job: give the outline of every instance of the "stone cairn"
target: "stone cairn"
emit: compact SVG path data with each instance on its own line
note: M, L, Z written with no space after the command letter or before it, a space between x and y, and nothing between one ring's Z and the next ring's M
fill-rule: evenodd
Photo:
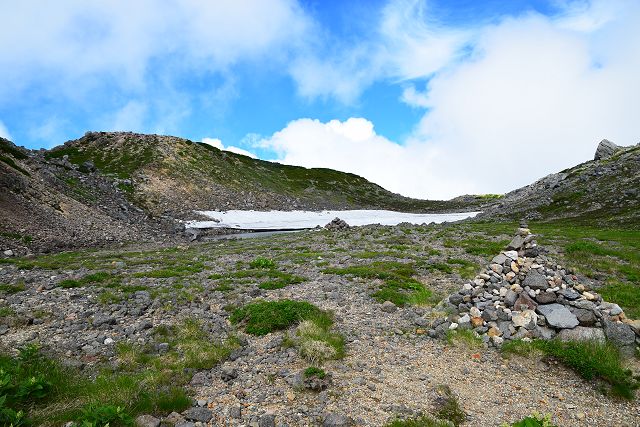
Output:
M535 235L523 226L505 250L495 257L486 270L464 285L460 291L449 296L441 305L453 313L446 318L435 320L429 333L432 337L443 337L449 329L472 330L479 334L484 342L498 347L506 340L539 338L543 339L580 340L595 340L603 342L605 338L620 348L624 354L632 355L640 341L640 321L627 319L622 309L616 304L605 302L602 297L580 281L573 271L553 262L545 255L546 251L535 242Z
M329 230L336 231L349 229L350 227L345 221L337 217L330 222L324 226L324 228Z

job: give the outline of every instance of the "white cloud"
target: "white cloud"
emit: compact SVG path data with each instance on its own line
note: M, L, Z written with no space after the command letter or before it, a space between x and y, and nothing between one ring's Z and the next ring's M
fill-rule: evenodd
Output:
M296 58L290 65L290 74L296 82L299 93L306 97L334 97L344 103L353 103L364 89L377 80L386 79L396 81L428 76L448 65L459 56L460 49L468 39L470 31L443 27L431 17L428 8L428 3L420 0L392 0L383 8L377 30L364 39L349 43L332 41L321 47L322 42L315 39L315 44L307 46L307 53ZM330 52L323 56L320 52Z
M343 122L334 119L326 123L310 119L301 119L291 122L282 130L259 142L261 146L274 150L278 156L275 160L282 163L310 167L327 167L346 172L354 173L375 182L391 191L414 196L423 195L427 192L433 197L444 197L449 194L446 190L447 185L462 185L455 176L438 177L433 174L430 167L439 155L438 149L422 144L405 146L401 146L376 133L371 122L362 118L351 118Z
M225 147L220 139L216 138L208 138L206 137L202 139L202 143L207 144L218 149L231 152L238 154L244 155L253 158L257 158L256 155L244 149L237 147L233 146L229 146Z
M0 76L4 83L0 91L0 102L32 85L43 85L42 91L63 93L67 96L82 96L109 78L124 88L142 91L147 83L146 73L151 69L158 71L153 61L161 61L168 73L178 73L188 68L196 72L222 71L236 62L268 55L277 56L282 47L297 43L308 24L307 16L294 0L255 1L243 0L221 0L213 2L202 0L168 0L160 5L154 0L101 0L88 2L83 0L62 0L54 2L25 0L17 2L0 2L0 16L7 17L0 29ZM52 78L56 79L55 87L46 85Z
M277 151L279 160L292 164L327 167L357 173L393 191L408 195L429 198L446 198L467 193L496 193L507 192L543 176L577 164L592 157L599 139L606 138L623 145L636 143L640 136L640 122L637 117L640 106L640 30L640 3L622 0L618 2L595 1L588 4L571 2L560 16L548 17L532 13L506 19L477 29L469 39L465 58L452 55L450 63L437 70L439 60L413 73L401 66L397 67L396 75L399 80L423 73L425 77L435 73L423 90L417 90L414 84L406 84L401 100L413 106L425 108L425 114L410 137L398 144L376 134L371 123L363 119L324 123L308 119L294 121L281 131L264 140L263 144ZM429 38L418 43L417 56L429 49Z
M3 122L1 120L0 123L0 137L3 138L10 140L12 140L12 138L7 128Z

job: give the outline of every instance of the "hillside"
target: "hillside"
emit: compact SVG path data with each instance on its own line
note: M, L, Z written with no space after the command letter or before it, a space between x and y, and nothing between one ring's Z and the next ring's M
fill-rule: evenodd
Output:
M18 252L57 250L74 247L111 245L128 241L168 241L179 237L180 219L194 219L194 210L257 209L267 210L370 208L428 212L470 210L492 203L490 199L469 196L448 201L428 201L411 199L390 192L358 176L327 169L307 169L258 160L217 149L207 145L175 137L126 133L88 133L83 137L50 150L31 151L23 149L4 139L0 139L0 216L3 220L0 226L0 247Z
M540 220L544 221L557 220L567 220L595 225L609 225L614 224L637 228L640 226L640 145L628 147L618 147L605 140L599 146L594 160L588 161L555 174L548 175L532 184L507 193L496 205L488 209L482 217ZM615 148L603 156L599 153L610 143Z
M194 210L235 209L273 209L380 208L403 211L419 211L465 209L474 204L467 201L444 202L412 199L392 193L356 175L328 169L314 168L310 169L254 159L177 137L126 133L91 133L78 140L69 142L46 153L44 158L53 159L67 156L70 163L78 165L90 160L104 176L113 177L124 188L148 211L155 214L169 211L172 215L183 216Z

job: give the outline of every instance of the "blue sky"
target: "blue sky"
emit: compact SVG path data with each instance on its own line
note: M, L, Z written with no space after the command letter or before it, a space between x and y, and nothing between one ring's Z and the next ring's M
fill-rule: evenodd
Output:
M285 0L223 1L179 0L100 1L64 0L53 2L0 0L0 15L8 18L0 31L0 134L28 148L49 148L93 130L119 130L177 135L267 159L310 167L329 167L357 173L395 192L418 197L446 198L465 193L502 193L590 158L599 139L608 138L624 145L639 141L640 65L640 5L634 0L413 0L367 1Z

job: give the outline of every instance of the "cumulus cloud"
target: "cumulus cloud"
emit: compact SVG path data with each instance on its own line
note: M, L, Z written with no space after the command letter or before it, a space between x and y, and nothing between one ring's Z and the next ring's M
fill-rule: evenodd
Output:
M411 73L411 58L405 58L407 68L397 67L396 76L401 79L422 74L429 79L427 84L406 83L401 99L412 106L425 109L425 114L406 141L391 141L375 133L371 123L363 119L324 123L307 119L294 121L281 131L264 140L263 144L277 151L279 161L307 166L320 166L355 172L394 191L417 197L446 198L465 193L502 193L527 184L538 178L590 159L600 138L608 138L620 144L634 144L640 137L640 122L636 117L640 107L640 86L636 77L640 74L640 4L624 0L616 2L567 3L564 12L553 17L530 13L515 17L509 17L477 29L468 37L465 57L454 56L445 67L440 61ZM407 46L418 44L417 55L428 50L429 40L411 39Z
M256 155L244 149L237 147L233 146L229 146L225 147L220 139L216 138L202 138L202 142L218 149L231 152L238 154L244 155L253 158L257 158Z
M6 126L5 125L1 120L0 123L0 137L3 138L10 140L12 139L10 134Z
M311 119L301 119L290 122L285 128L258 142L259 146L274 150L277 154L276 161L287 164L309 167L327 167L346 172L354 173L370 180L391 191L414 196L423 196L427 190L431 197L441 198L448 195L447 187L464 185L454 174L439 177L433 174L431 167L439 156L439 149L422 144L402 146L376 133L372 122L362 118L351 118L345 121L332 120L326 123Z

